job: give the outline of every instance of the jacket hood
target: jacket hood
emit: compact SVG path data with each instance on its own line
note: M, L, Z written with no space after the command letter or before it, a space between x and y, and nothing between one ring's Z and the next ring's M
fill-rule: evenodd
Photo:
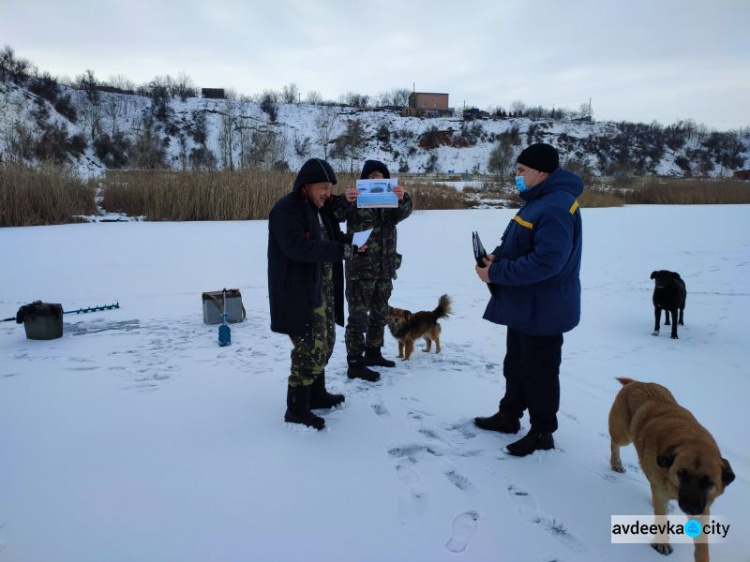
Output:
M298 193L303 185L322 182L331 182L334 186L337 182L336 176L330 164L323 159L313 158L306 161L301 168L294 182L292 193Z
M550 192L561 190L570 193L573 197L577 198L582 194L584 187L582 180L576 173L561 168L556 169L547 179L537 186L521 193L520 196L526 201L530 201Z
M381 172L386 179L391 177L388 169L386 165L380 161L374 160L367 160L364 164L360 177L360 179L367 179L370 174L377 171Z

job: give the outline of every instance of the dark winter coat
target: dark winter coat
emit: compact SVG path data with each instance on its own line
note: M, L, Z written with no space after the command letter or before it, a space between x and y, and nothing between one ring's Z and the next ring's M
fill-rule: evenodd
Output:
M269 300L272 331L292 335L308 334L311 330L314 309L320 305L322 269L323 262L332 262L334 283L334 304L336 323L344 326L344 284L343 277L344 237L328 203L319 211L328 235L328 241L323 240L317 208L301 193L302 183L295 185L293 192L281 198L274 206L269 216L268 265Z
M582 221L577 199L583 191L582 180L572 172L558 168L541 184L520 194L526 203L513 218L507 228L500 245L492 253L497 257L489 269L490 288L493 294L483 317L495 323L506 325L522 333L533 335L552 335L566 332L577 326L580 320L581 285L579 277L582 247Z

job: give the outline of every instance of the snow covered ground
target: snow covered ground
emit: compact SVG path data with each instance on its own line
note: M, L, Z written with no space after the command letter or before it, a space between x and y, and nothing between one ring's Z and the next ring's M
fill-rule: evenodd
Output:
M443 354L422 354L383 373L380 384L347 380L342 328L327 374L330 387L347 395L344 407L324 414L328 426L321 433L283 423L290 342L269 330L266 277L267 222L181 223L100 223L47 227L0 229L0 316L8 317L33 299L62 303L66 310L120 301L120 310L65 317L64 337L49 341L26 340L22 325L0 323L0 562L262 561L662 561L648 545L611 545L610 515L651 513L649 488L632 447L623 449L626 474L610 471L607 414L623 376L664 384L713 434L738 477L712 509L732 525L727 543L712 546L712 561L750 561L750 495L748 325L750 303L750 206L647 206L584 210L583 320L563 346L562 403L556 450L517 459L502 450L514 437L479 431L471 418L494 413L503 388L501 367L505 329L481 319L489 295L474 273L469 232L478 230L487 247L498 239L514 210L418 211L398 228L403 261L391 303L414 310L433 309L442 293L451 295L455 314L443 322ZM661 269L679 270L688 285L688 302L679 340L652 336L651 271ZM216 327L202 324L201 292L235 286L241 290L249 319L231 327L232 346L219 348ZM693 561L692 545L676 544L670 562ZM384 355L395 357L397 343L388 336Z

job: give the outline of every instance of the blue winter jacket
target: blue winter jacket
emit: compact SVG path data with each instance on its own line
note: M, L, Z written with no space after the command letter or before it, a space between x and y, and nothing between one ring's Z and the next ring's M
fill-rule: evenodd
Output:
M496 257L489 269L490 288L493 295L485 311L484 318L530 335L551 335L565 333L579 324L581 291L579 275L582 249L582 221L577 197L583 192L583 184L578 175L558 167L543 183L520 194L526 203L512 219L503 236L500 245L492 252Z

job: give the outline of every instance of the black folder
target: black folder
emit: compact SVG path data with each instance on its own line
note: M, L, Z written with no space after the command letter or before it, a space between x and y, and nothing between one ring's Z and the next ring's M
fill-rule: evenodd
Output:
M485 249L479 237L478 233L475 230L472 234L473 251L476 262L479 267L486 267L486 266L483 260L488 257Z

